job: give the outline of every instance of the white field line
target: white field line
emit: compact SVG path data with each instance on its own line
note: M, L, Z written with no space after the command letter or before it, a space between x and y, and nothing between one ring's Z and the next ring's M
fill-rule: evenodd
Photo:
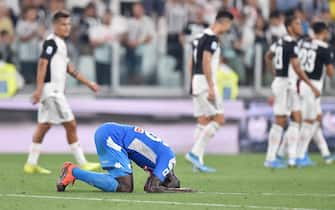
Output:
M184 206L195 206L210 207L235 208L257 209L280 210L320 210L322 209L310 208L292 208L288 207L270 206L243 205L239 205L219 203L206 203L198 202L196 203L192 202L170 201L148 200L119 199L113 198L105 198L83 197L58 196L44 195L40 195L18 194L2 194L1 197L25 198L42 199L64 200L97 201L105 201L123 203L128 203L151 204L169 205Z
M335 197L335 194L330 193L332 194L313 193L281 193L259 192L252 193L240 192L200 192L202 191L196 193L203 194L210 194L223 195L240 196L244 196L248 195L253 196L251 195L258 196L273 196L292 197Z

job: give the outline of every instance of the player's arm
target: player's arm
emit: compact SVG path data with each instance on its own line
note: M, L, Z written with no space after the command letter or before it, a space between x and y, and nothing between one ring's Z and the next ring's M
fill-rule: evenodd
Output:
M335 71L334 73L334 68L333 64L330 64L326 65L326 71L327 75L331 80L333 78Z
M273 77L275 77L275 70L273 66L272 60L274 56L273 52L269 50L266 54L265 57L266 66L269 71L271 71Z
M324 61L325 59L325 64L327 76L331 79L333 78L334 74L334 66L333 64L334 56L332 51L329 47L324 53L322 53Z
M73 64L69 63L67 66L67 71L71 76L79 81L83 84L90 88L92 91L97 92L99 90L99 86L94 82L91 81L87 79L81 74L76 70Z
M214 88L214 84L212 76L211 62L212 56L211 52L205 50L203 53L203 62L202 64L203 72L206 78L208 85L208 100L213 101L215 100Z
M301 69L300 64L298 57L293 57L295 58L291 58L291 63L294 70L300 79L304 81L312 90L316 97L319 97L321 94L319 90L313 85L303 70Z
M39 102L42 94L44 83L45 78L47 69L48 62L49 62L48 60L44 58L40 58L38 62L37 76L36 79L37 84L36 85L36 89L34 93L33 94L32 99L32 103L35 104Z

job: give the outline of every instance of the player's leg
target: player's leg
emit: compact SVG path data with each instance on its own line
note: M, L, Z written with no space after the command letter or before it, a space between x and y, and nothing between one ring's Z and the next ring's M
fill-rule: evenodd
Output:
M48 170L39 166L38 165L38 160L40 155L42 143L45 135L52 125L48 123L38 123L36 129L34 133L32 142L26 163L24 167L24 172L30 174L36 173L49 174L52 172Z
M275 115L275 120L269 132L268 143L267 151L266 155L266 159L264 163L265 168L266 167L273 168L281 168L285 166L281 163L277 161L276 156L277 152L281 139L283 131L283 129L286 125L287 117L282 115L281 116L277 115L276 117Z
M322 132L322 130L320 126L322 118L321 109L320 107L320 114L318 114L316 122L314 124L314 131L312 139L317 146L326 164L330 164L334 162L335 161L335 157L330 153L327 143Z
M79 143L77 133L77 127L76 122L73 118L73 120L66 122L63 123L63 125L65 129L68 143L73 154L77 162L83 169L90 170L96 170L100 168L100 165L97 163L92 163L87 161L85 157L84 153Z
M201 136L205 127L209 124L210 120L211 119L203 115L197 118L197 127L195 131L195 136L194 134L195 141L192 147L191 151L186 154L185 158L193 164L193 165L198 166L202 165L203 163L203 149L205 146L205 144Z
M69 184L73 184L75 180L79 180L95 187L103 191L108 192L133 192L133 181L132 174L128 174L120 169L112 169L107 172L109 173L98 173L84 170L73 164L68 162L64 164L62 169L58 180L56 186L58 191L65 191L65 189Z
M298 142L300 139L300 132L301 116L301 112L299 111L293 111L291 115L291 120L287 129L284 136L286 137L287 141L288 164L288 165L292 167L294 167L296 164L297 152L297 146Z
M202 143L199 137L203 131L206 125L210 122L210 118L206 116L206 93L207 92L196 95L193 96L193 103L194 115L197 119L197 124L196 128L194 132L194 143L192 147L190 152L188 152L185 156L186 160L190 161L193 165L199 166L203 164L203 157L201 157L201 151Z
M316 119L317 114L316 111L316 100L314 96L311 92L307 92L302 95L302 118L303 120L301 128L301 136L300 141L297 148L297 164L300 168L301 167L309 166L310 164L306 161L305 156L306 152L308 152L308 147L312 138L314 131L314 127L313 125Z
M288 153L288 139L287 132L285 132L283 138L283 139L278 149L277 154L277 159L281 161L284 161L286 156Z
M281 84L278 79L273 81L272 86L272 90L274 97L273 110L275 117L274 121L270 129L268 139L268 143L265 161L264 164L265 167L274 168L282 168L286 166L281 162L276 159L278 149L281 141L283 130L285 128L287 121L287 117L290 112L289 107L289 91L286 84Z

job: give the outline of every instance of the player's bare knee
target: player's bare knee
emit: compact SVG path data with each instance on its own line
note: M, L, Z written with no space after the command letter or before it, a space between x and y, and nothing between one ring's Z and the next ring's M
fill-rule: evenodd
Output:
M197 123L202 125L206 125L210 122L210 118L205 116L201 116L197 118Z
M225 120L224 115L220 115L222 114L218 115L217 114L214 118L213 116L213 120L219 124L221 126L223 126L225 122Z
M76 129L76 121L72 120L74 121L67 122L62 125L64 126L66 130L72 132L70 131L75 131Z
M304 119L304 123L313 124L314 122L314 120L310 119Z

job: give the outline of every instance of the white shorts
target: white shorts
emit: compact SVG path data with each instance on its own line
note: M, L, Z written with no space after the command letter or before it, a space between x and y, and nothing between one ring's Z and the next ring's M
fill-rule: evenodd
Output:
M292 112L301 111L301 106L300 97L296 89L292 88L290 85L289 81L279 80L275 80L272 85L272 90L274 97L274 104L273 106L274 114L278 116L282 116L286 115L287 116L291 115Z
M53 96L43 99L39 105L38 110L38 122L41 123L45 123L58 124L71 121L74 120L74 116L66 99L65 96L60 96L54 97L56 96Z
M218 91L215 91L215 102L212 102L207 99L208 95L208 91L205 91L201 93L193 96L194 116L196 117L205 116L209 117L210 116L214 116L218 114L223 114L224 110L223 109L223 100L221 96L219 95Z
M319 96L317 99L311 89L307 85L303 84L301 84L301 91L302 111L302 119L305 120L314 120L316 119L318 115L322 113L321 106L321 100Z

